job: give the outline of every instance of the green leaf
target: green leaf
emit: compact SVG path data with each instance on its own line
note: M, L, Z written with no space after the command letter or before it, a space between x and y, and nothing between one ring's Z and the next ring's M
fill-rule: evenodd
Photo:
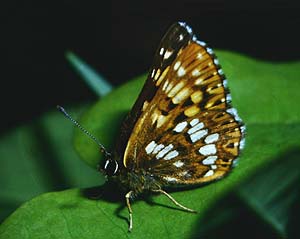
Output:
M219 181L196 189L171 193L173 197L183 204L200 212L196 215L180 211L164 196L156 196L151 200L138 200L133 203L134 230L130 235L127 231L127 210L124 206L124 195L115 195L117 189L111 187L102 193L98 200L90 200L77 189L42 195L26 203L9 217L0 228L0 238L64 238L128 238L154 238L158 237L179 238L186 238L194 236L199 227L199 221L205 216L205 212L210 208L227 193L238 187L241 183L261 169L270 165L281 155L300 146L300 110L298 106L300 83L297 79L300 72L300 63L276 64L261 62L240 55L227 52L219 52L218 56L228 79L228 83L231 90L234 105L238 110L247 127L246 147L241 157L239 164L229 176ZM142 86L145 77L140 77L120 87L97 103L82 117L81 124L94 134L105 145L112 148L117 135L120 123L134 102ZM76 130L75 139L75 146L83 160L94 168L101 160L98 147L86 136Z
M205 238L241 238L245 239L260 238L269 239L278 238L278 232L274 231L274 228L273 228L267 224L259 217L248 207L245 207L245 203L238 197L233 193L230 193L224 197L215 205L208 210L204 214L197 223L199 225L194 228L192 236L189 238L199 238L199 235L205 235Z
M278 155L277 160L274 160L273 164L263 168L249 180L240 187L239 193L243 200L258 214L278 232L282 237L286 237L288 233L288 224L290 220L289 216L293 213L293 206L297 204L299 197L300 162L299 158L300 152L299 148L285 152L283 155Z
M83 115L80 121L85 128L99 139L102 144L112 150L114 142L118 135L121 123L123 119L129 111L137 96L145 80L145 76L141 76L116 89L110 94L106 96L92 107L87 113ZM79 130L75 130L75 136L74 140L75 144L75 149L85 162L94 168L96 168L103 155L100 154L98 145L92 143L90 139Z
M66 52L66 57L67 59L73 67L92 90L99 96L103 96L107 94L112 90L112 86L103 76L98 73L91 67L82 60L75 54L73 52L69 51L70 52Z
M6 217L22 203L42 193L50 191L66 189L72 187L86 187L98 184L101 180L100 174L85 165L79 158L72 147L73 125L62 116L63 115L56 110L53 112L48 113L26 125L18 127L12 131L1 136L0 141L0 184L1 188L0 193L0 222ZM70 113L76 117L75 111L71 109ZM77 112L82 111L78 107Z

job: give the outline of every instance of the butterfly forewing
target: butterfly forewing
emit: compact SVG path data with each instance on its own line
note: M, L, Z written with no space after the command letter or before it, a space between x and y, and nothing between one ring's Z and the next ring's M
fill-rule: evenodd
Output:
M172 26L163 39L156 53L154 64L142 91L123 127L131 130L126 139L127 143L126 147L119 149L119 154L123 155L123 165L130 170L140 168L148 172L163 185L178 184L196 184L211 181L225 175L230 169L241 148L243 133L243 126L235 111L230 104L231 97L226 86L227 82L212 50L203 43L197 40L188 26L178 22Z
M145 84L141 92L132 109L124 121L121 130L121 134L118 140L116 150L119 156L123 155L134 126L137 121L145 108L146 104L151 101L157 92L159 85L157 81L158 79L162 79L164 75L167 71L166 70L174 60L177 56L179 51L180 51L189 43L193 36L192 31L185 23L174 23L170 28L164 36L155 54L153 64L150 70Z

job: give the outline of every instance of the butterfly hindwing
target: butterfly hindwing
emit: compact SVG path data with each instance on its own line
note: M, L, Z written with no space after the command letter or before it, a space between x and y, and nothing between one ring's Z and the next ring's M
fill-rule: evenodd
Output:
M151 174L156 176L163 185L179 184L183 185L188 184L198 184L217 179L225 175L231 168L234 161L238 155L243 144L241 141L242 133L240 129L241 125L230 112L215 110L203 112L175 124L174 127L161 137L158 136L146 144L144 150L141 150L137 157L147 159L142 161L144 164L140 166L149 170Z

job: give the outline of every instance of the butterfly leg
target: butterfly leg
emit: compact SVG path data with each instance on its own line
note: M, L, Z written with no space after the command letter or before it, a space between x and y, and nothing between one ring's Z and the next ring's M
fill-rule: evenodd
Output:
M127 207L129 212L129 226L128 230L129 232L131 231L133 226L132 213L132 207L131 209L130 199L132 195L133 191L130 191L125 195Z
M179 203L169 194L161 189L156 189L158 190L151 190L154 192L161 193L168 197L175 205L184 210L189 212L196 213L198 212L194 210L186 207Z

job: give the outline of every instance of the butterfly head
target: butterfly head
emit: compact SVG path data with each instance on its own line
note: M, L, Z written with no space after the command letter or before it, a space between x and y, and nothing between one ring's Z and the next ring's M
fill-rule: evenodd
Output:
M111 153L107 151L103 145L99 142L97 138L84 128L75 120L69 115L63 107L59 106L57 106L58 110L62 113L72 122L84 133L94 141L100 148L101 154L102 152L105 156L105 161L104 166L100 167L98 165L98 170L102 172L107 176L113 176L117 174L119 167L117 160L116 160L113 158Z
M103 166L101 167L99 171L103 172L106 176L110 177L116 175L119 171L119 166L117 160L116 160L112 157L111 153L105 152L105 157L106 159Z

